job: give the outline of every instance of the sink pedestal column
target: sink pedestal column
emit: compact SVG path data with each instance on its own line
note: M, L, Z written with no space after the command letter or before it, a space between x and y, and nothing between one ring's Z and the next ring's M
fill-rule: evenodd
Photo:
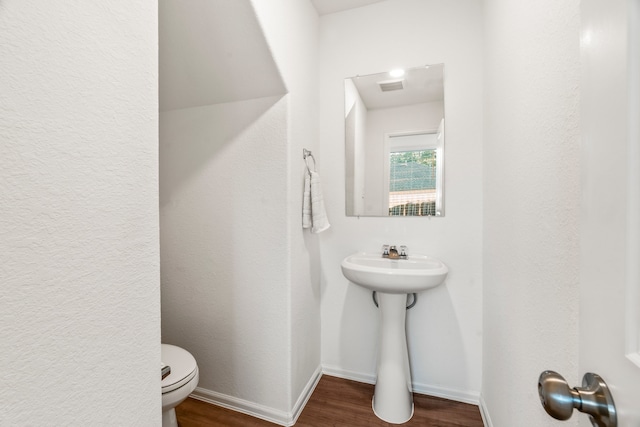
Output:
M407 294L392 294L377 292L380 315L380 330L377 369L377 378L372 405L375 414L381 419L390 423L400 424L409 421L413 414L413 397L405 327Z

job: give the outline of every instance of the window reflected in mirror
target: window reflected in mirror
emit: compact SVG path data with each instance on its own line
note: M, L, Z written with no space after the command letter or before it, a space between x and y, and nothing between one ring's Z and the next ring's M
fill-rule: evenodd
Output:
M406 134L388 134L385 152L386 162L388 162L388 171L385 182L385 192L388 199L389 216L436 216L438 200L439 169L443 166L438 156L439 148L438 132L422 132Z

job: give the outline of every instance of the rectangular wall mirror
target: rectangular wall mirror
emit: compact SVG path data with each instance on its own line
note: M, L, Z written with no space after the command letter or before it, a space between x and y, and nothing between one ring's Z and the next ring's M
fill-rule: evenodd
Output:
M444 216L444 206L444 63L355 77L345 79L346 216L356 216L398 217L405 216Z

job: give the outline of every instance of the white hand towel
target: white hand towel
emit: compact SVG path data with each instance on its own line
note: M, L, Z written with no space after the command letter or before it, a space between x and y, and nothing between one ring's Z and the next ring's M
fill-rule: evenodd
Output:
M330 226L326 212L323 199L320 176L316 171L310 171L305 177L305 189L303 197L303 228L311 228L311 233L319 233L329 228Z
M306 173L304 183L303 203L302 218L302 223L303 229L311 228L312 224L311 198L311 177L309 173Z

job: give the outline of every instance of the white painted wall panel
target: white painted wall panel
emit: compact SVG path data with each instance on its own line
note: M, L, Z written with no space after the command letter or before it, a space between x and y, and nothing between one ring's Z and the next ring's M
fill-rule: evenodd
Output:
M304 165L301 148L311 149L317 157L317 14L310 2L297 0L263 1L250 1L258 22L228 12L223 19L242 25L259 25L268 46L269 69L277 69L288 91L286 95L280 82L264 89L280 95L163 112L161 118L161 226L163 301L163 340L183 346L193 352L201 369L200 386L208 397L253 410L278 422L291 422L320 369L320 279L318 237L302 231L301 218ZM221 54L214 66L232 73L244 64ZM256 71L248 61L239 72ZM213 85L226 85L229 81L212 81ZM255 55L262 58L266 52L260 51ZM234 42L228 46L232 56Z
M300 404L299 399L320 367L320 309L321 285L319 246L325 234L313 235L301 228L302 220L301 214L304 176L306 169L302 156L303 148L312 150L319 166L332 160L322 157L319 149L318 134L318 28L318 16L310 0L252 0L272 53L287 89L289 106L287 129L288 143L286 154L280 161L286 160L287 170L287 236L289 240L287 267L290 281L289 310L291 346L290 387L290 405ZM264 242L265 247L272 248L272 242Z
M10 0L0 3L0 240L2 291L0 295L0 378L0 425L96 425L159 426L161 414L160 379L160 341L157 146L158 137L157 4L114 0L106 3Z
M272 97L160 113L161 131L160 159L161 179L160 222L161 226L163 341L180 346L193 353L200 367L200 388L282 410L287 409L289 355L288 316L289 291L286 264L286 239L282 239L287 219L282 213L286 208L286 170L279 166L286 149L286 99Z
M572 385L581 383L577 373L578 333L580 178L580 135L579 92L580 70L579 39L579 0L558 2L551 0L532 2L514 2L510 0L485 1L485 55L484 212L484 354L482 395L494 426L521 425L525 419L528 425L545 426L558 424L544 412L537 396L536 380L543 370L552 369L562 373ZM575 416L568 425L577 422Z
M408 245L410 252L428 254L442 259L451 269L446 285L420 295L418 305L409 311L407 323L413 378L418 390L477 402L480 389L482 358L482 251L482 9L479 1L399 0L381 2L365 7L323 16L320 21L320 157L326 160L318 165L325 184L325 200L333 226L322 238L322 364L332 373L371 381L375 373L378 315L369 292L349 283L340 272L340 262L346 255L359 250L378 251L383 243ZM445 178L447 214L445 218L346 218L344 211L344 121L343 78L350 76L376 73L398 67L413 67L430 63L444 63L447 129Z

